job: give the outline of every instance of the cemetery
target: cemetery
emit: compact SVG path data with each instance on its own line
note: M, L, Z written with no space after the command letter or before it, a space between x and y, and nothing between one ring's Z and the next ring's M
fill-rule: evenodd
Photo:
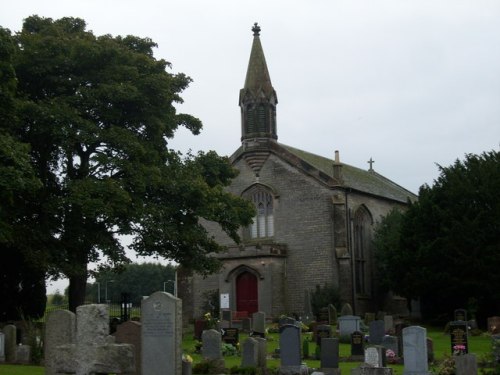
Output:
M476 325L455 311L453 320L444 327L423 327L392 316L381 319L370 319L376 314L368 314L363 318L353 315L339 315L336 322L328 320L326 315L306 324L284 314L277 319L267 319L263 312L253 313L245 323L230 311L221 311L220 320L209 314L194 322L182 323L182 301L168 293L156 292L142 301L140 320L136 318L120 323L111 335L109 309L105 304L81 305L75 314L63 309L49 313L43 327L44 356L39 366L34 366L27 333L14 324L5 324L0 331L0 374L75 374L79 375L104 374L182 375L197 374L316 374L401 374L405 375L442 374L475 375L490 357L498 366L500 356L497 344L500 340L496 327L496 316L488 320L489 331L484 332L470 328Z

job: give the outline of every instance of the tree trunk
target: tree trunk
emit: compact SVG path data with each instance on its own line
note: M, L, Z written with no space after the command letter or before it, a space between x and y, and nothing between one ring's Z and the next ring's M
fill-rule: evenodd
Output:
M75 275L71 275L69 278L69 287L68 291L69 291L68 295L69 299L69 310L75 313L78 306L83 305L85 301L86 289L87 277L86 272L85 274Z

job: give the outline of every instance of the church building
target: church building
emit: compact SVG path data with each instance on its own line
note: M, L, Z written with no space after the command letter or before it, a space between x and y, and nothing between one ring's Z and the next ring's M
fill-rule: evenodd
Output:
M208 312L203 309L208 292L224 296L224 303L230 310L251 313L258 311L264 311L267 317L278 317L283 314L303 315L306 290L312 291L318 286L332 286L338 290L342 301L350 303L356 315L382 310L396 313L405 307L405 302L397 297L381 295L376 283L376 260L373 252L372 239L375 223L395 207L405 208L409 200L417 199L414 194L374 171L371 162L368 171L344 163L337 150L330 159L293 147L279 143L276 115L278 101L276 91L272 85L260 39L260 28L256 23L253 28L253 42L244 86L239 92L239 105L241 109L241 144L230 158L232 165L240 171L228 190L255 203L256 215L253 224L241 231L242 243L236 244L209 222L208 227L220 243L227 246L227 251L214 255L222 261L223 267L219 273L204 278L198 274L179 278L179 295L183 300L184 318L197 318Z

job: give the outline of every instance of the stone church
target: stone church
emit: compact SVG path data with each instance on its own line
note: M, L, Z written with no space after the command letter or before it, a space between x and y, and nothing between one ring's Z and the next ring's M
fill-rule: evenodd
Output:
M228 190L255 203L256 213L253 224L241 231L242 244L237 245L209 222L208 226L219 242L227 246L227 251L216 255L223 263L222 271L206 278L196 275L179 277L179 295L183 300L184 318L197 318L204 314L203 306L208 291L223 296L225 306L234 311L254 312L263 310L268 317L277 317L283 314L303 314L305 290L314 290L317 285L328 285L337 288L343 301L351 304L356 315L381 310L396 312L406 303L397 297L383 296L377 291L375 260L371 241L375 223L394 207L405 207L408 201L416 199L414 194L374 171L370 162L370 169L364 170L344 163L336 150L332 160L279 142L276 118L278 99L270 78L260 39L260 28L256 23L253 28L253 42L244 87L239 92L239 105L241 109L241 144L229 159L240 172Z

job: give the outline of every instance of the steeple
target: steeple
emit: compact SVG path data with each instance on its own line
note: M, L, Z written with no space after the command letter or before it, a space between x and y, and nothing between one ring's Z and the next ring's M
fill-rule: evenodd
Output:
M239 105L241 109L242 135L242 143L255 142L260 142L270 140L277 140L276 121L276 113L277 95L272 85L260 39L260 28L256 22L252 29L254 37L245 81L244 88L240 90Z

